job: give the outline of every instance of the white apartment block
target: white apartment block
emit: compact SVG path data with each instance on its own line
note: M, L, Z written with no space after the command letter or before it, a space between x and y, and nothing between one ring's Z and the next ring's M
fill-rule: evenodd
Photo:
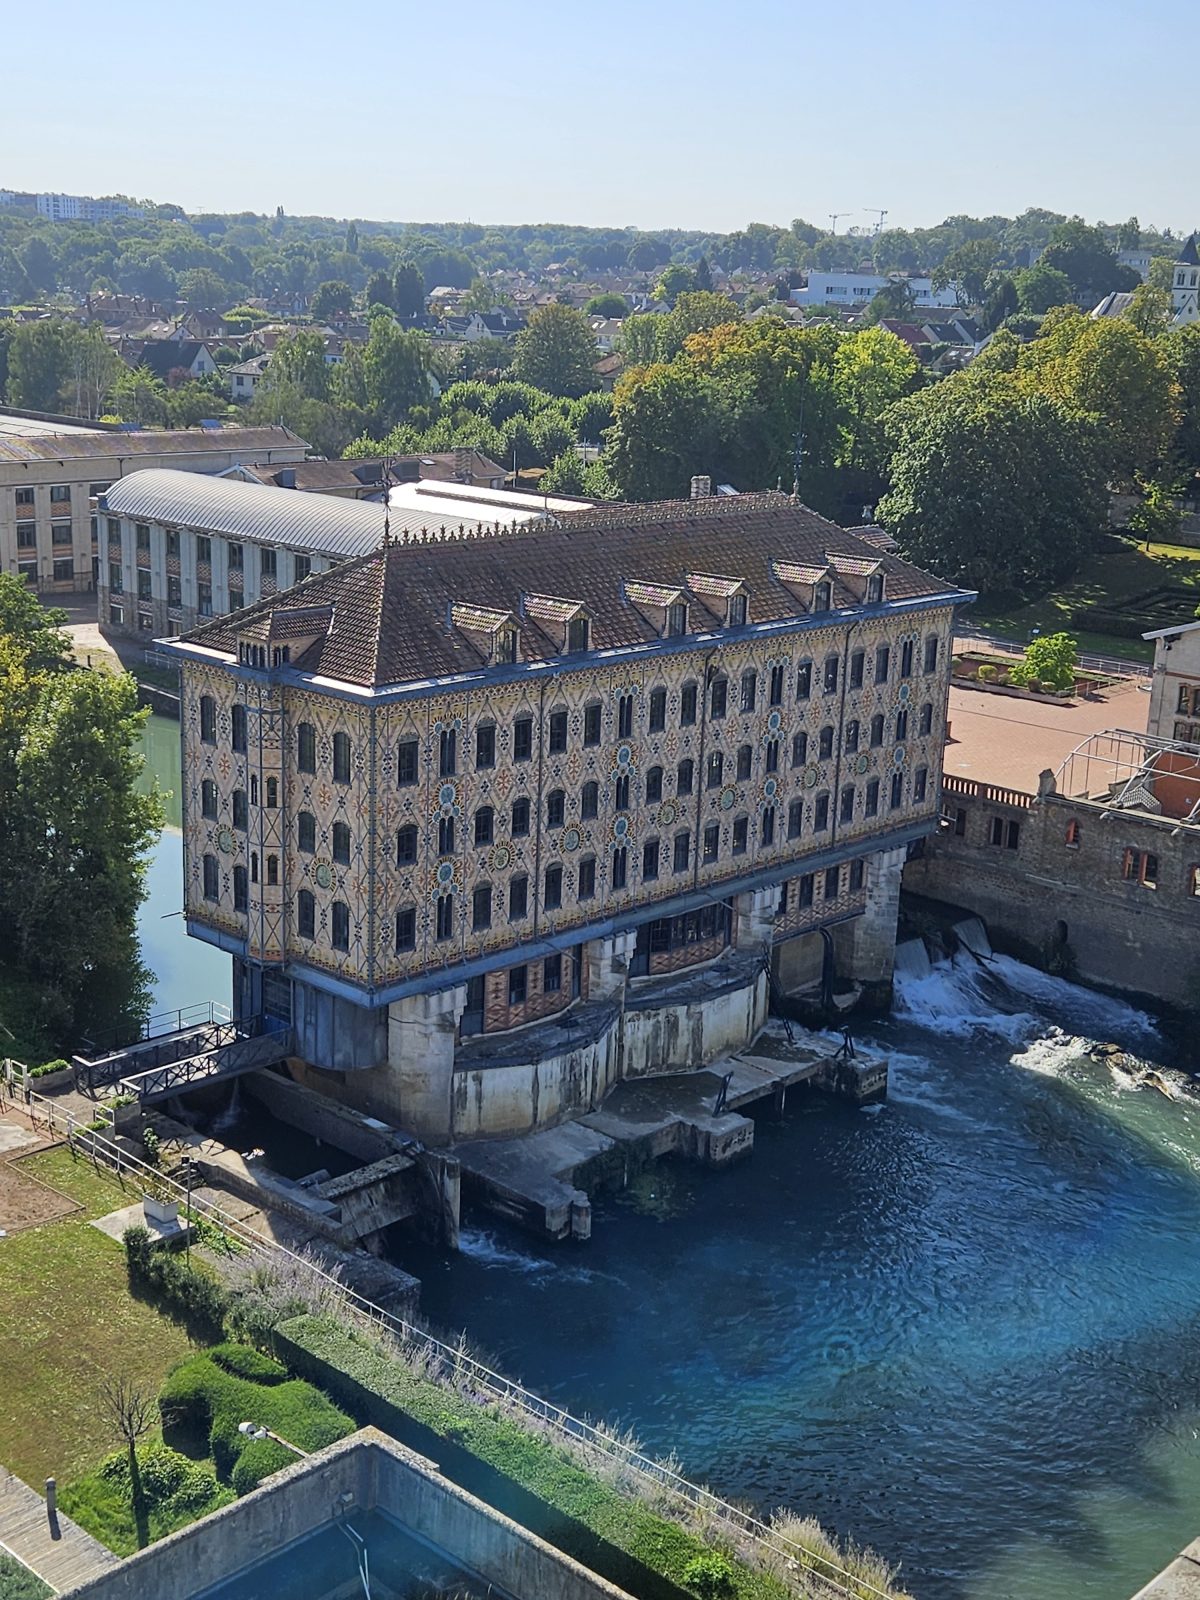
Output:
M93 590L97 585L101 560L91 503L127 474L146 468L177 468L189 473L218 473L240 463L303 463L309 446L284 427L124 431L62 426L63 432L49 432L46 425L5 417L0 428L0 571L24 576L30 587L46 594Z
M830 305L853 310L865 306L884 288L897 280L887 276L854 272L829 272L809 271L807 287L792 290L790 297L793 303L802 306ZM953 286L934 291L929 277L910 277L905 280L913 295L915 311L937 308L956 308L958 303Z
M91 222L110 221L120 217L144 217L144 209L121 199L109 197L97 199L92 197L39 191L36 195L36 206L39 215L53 221L79 220Z

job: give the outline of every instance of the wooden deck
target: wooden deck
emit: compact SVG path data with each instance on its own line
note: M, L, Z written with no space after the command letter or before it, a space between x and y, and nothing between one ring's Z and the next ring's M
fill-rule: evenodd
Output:
M119 1559L61 1513L56 1518L56 1530L51 1530L44 1498L5 1469L0 1466L0 1545L32 1570L57 1593L63 1593L97 1577L118 1564Z

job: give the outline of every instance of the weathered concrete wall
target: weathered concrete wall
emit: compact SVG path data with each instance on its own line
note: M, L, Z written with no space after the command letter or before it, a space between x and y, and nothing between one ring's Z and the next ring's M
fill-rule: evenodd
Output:
M355 1517L378 1507L474 1573L520 1600L629 1600L626 1594L441 1476L433 1464L373 1429L364 1429L349 1439L316 1454L271 1478L264 1486L210 1516L144 1550L93 1581L68 1592L71 1600L184 1600L227 1580L241 1569L331 1524L338 1504L346 1497L344 1519L353 1525Z
M1134 1596L1132 1600L1200 1600L1200 1538L1191 1544L1165 1569Z
M697 1067L709 1063L722 1053L745 1047L766 1022L768 1007L768 981L765 973L757 973L750 983L709 998L672 1005L627 1007L624 1018L622 1079L633 1078Z
M454 1072L453 1103L453 1133L456 1141L521 1132L550 1125L598 1106L619 1075L619 1036L615 1025L593 1042L535 1061Z
M389 1129L372 1127L362 1113L304 1085L267 1072L247 1073L242 1080L242 1092L261 1104L277 1119L366 1162L373 1162L391 1154L397 1149L397 1139Z
M1180 828L1176 821L1107 810L1103 805L1050 795L1024 806L989 797L947 792L944 805L952 827L926 841L924 856L909 862L903 874L907 890L965 908L983 918L995 940L1032 955L1052 955L1065 945L1081 980L1181 1007L1194 1007L1200 999L1200 899L1192 891L1192 867L1200 863L1200 841L1194 828ZM1155 887L1123 877L1126 850L1149 853L1158 860ZM997 818L1002 827L1002 843L991 843ZM1075 844L1067 839L1071 822L1079 824ZM1015 845L1009 848L1009 823L1016 825ZM963 832L955 831L961 811Z

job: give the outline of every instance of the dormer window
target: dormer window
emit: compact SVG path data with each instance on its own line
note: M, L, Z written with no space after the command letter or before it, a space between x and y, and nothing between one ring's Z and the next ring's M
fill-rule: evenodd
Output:
M868 605L882 603L884 599L884 574L880 572L870 575L867 580L866 591L866 601Z
M566 649L568 653L586 652L590 646L590 621L585 615L579 615L571 620L567 625L566 636Z
M665 633L667 637L679 637L686 634L688 623L688 608L686 602L678 601L673 603L667 608Z
M518 631L514 628L504 628L497 632L494 659L499 664L516 664L518 657Z
M830 610L832 605L832 584L826 579L814 585L812 608L814 612L824 612Z
M727 618L729 627L738 627L746 625L748 618L748 596L743 593L733 594L729 599Z
M519 632L512 613L461 602L450 604L448 617L449 625L464 634L480 651L490 664L515 664L519 658Z

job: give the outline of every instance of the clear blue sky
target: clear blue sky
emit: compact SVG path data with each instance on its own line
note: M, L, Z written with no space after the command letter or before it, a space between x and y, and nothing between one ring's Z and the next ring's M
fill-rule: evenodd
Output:
M982 6L945 0L817 0L735 5L726 0L608 0L604 5L518 0L504 7L463 0L442 7L355 0L317 6L310 0L212 0L207 6L128 0L108 9L70 0L48 10L27 1L5 15L6 90L0 97L0 186L100 194L118 191L210 210L250 209L408 220L540 221L720 229L849 211L838 229L874 221L864 207L888 207L888 225L929 225L954 212L1014 214L1029 205L1185 229L1198 223L1196 69L1200 24L1190 7L1157 0L1014 0Z

